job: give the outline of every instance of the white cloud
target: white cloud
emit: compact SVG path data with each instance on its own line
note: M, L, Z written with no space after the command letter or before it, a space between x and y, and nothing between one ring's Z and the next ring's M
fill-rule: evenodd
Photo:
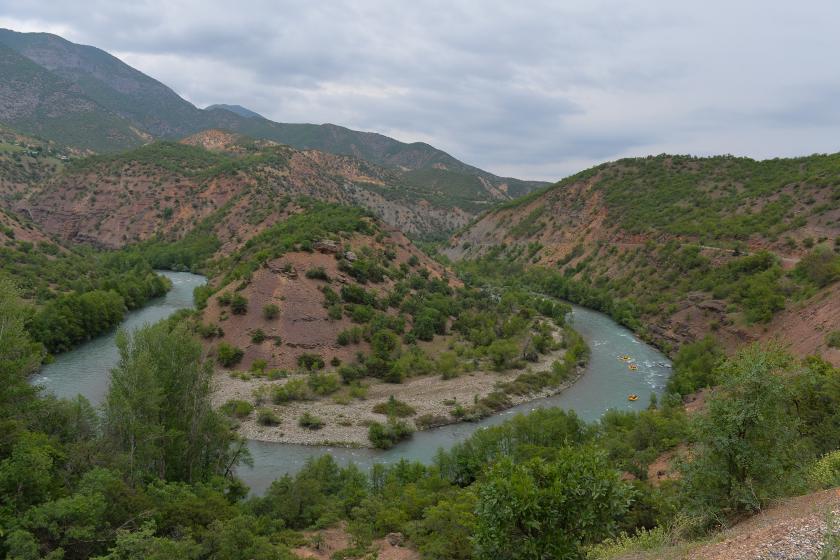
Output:
M333 122L358 129L379 131L405 141L424 140L470 163L499 173L534 178L554 179L594 163L623 156L665 152L708 154L725 152L762 157L838 150L840 112L835 109L840 82L836 59L840 38L835 29L840 6L832 1L806 0L794 4L777 0L709 1L702 4L657 0L634 2L601 0L505 2L420 0L412 3L350 0L326 2L243 0L237 2L150 0L128 3L94 0L62 4L0 1L0 25L24 31L44 30L106 49L168 85L195 104L238 103L282 122Z

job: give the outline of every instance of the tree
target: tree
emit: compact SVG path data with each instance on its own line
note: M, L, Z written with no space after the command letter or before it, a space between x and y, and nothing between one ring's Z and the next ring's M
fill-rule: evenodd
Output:
M182 324L171 328L166 322L141 328L131 334L121 330L116 338L121 360L112 372L110 387L105 403L104 427L108 442L117 451L125 455L128 477L135 482L146 476L154 476L164 479L190 482L204 480L215 474L228 474L236 458L230 449L235 439L227 422L212 409L210 400L212 369L210 363L202 360L202 346Z
M504 458L490 468L483 483L478 486L477 523L475 535L476 557L480 559L564 559L581 558L581 545L600 540L614 532L617 520L628 510L631 496L631 488L620 480L618 472L610 467L604 455L589 448L563 448L550 463L538 458L518 465L508 458Z
M723 356L723 352L713 337L707 336L701 340L681 346L674 360L673 366L674 372L667 384L668 391L682 395L686 395L705 387L713 386L715 379L715 368Z
M30 314L20 300L16 289L10 281L0 278L0 433L8 433L6 424L13 415L21 413L26 405L34 399L38 391L27 382L27 377L40 363L43 353L41 346L29 339L24 328L24 322Z
M511 361L519 354L519 349L515 341L507 339L497 339L487 347L487 351L495 370L501 371L510 367Z
M805 278L820 287L825 287L840 278L840 256L836 255L830 248L824 245L821 245L816 247L811 251L797 263L795 271L797 275Z
M781 489L785 472L795 465L800 448L797 441L797 419L791 411L791 396L781 377L793 367L792 357L776 347L763 348L755 345L744 350L723 364L719 370L720 385L708 402L707 413L698 418L696 426L697 444L694 459L683 467L685 496L696 513L713 517L720 513L727 515L757 510Z

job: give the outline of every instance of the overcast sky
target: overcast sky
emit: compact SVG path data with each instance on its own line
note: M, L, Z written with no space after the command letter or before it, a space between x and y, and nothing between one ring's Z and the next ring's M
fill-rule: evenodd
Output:
M715 0L555 1L279 1L77 0L70 2L0 0L0 26L22 31L45 31L104 49L164 83L200 107L215 103L238 103L280 122L331 122L357 129L381 132L404 141L427 141L463 160L502 175L554 180L599 162L626 156L666 152L705 155L724 152L761 158L840 151L840 1Z

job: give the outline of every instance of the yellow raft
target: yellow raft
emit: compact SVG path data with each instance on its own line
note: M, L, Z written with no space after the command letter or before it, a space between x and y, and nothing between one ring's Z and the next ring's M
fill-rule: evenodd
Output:
M638 367L636 364L632 364L632 363L628 365L629 370L634 371L635 371L639 368Z
M638 395L634 394L630 394L628 397L628 401L635 401L638 399Z

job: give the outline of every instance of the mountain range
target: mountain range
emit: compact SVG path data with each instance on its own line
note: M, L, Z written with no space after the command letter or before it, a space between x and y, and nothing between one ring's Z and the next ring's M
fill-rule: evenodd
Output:
M500 177L467 164L426 143L404 143L377 133L357 131L333 124L277 123L241 106L218 104L201 110L182 98L169 87L133 68L101 49L73 43L55 35L44 33L22 33L0 28L0 73L4 78L0 86L0 122L20 131L89 153L115 152L137 147L155 140L175 140L209 129L219 129L297 147L357 157L379 165L396 168L408 173L407 182L432 189L446 183L466 184L475 189L478 203L510 199L528 193L544 183Z

